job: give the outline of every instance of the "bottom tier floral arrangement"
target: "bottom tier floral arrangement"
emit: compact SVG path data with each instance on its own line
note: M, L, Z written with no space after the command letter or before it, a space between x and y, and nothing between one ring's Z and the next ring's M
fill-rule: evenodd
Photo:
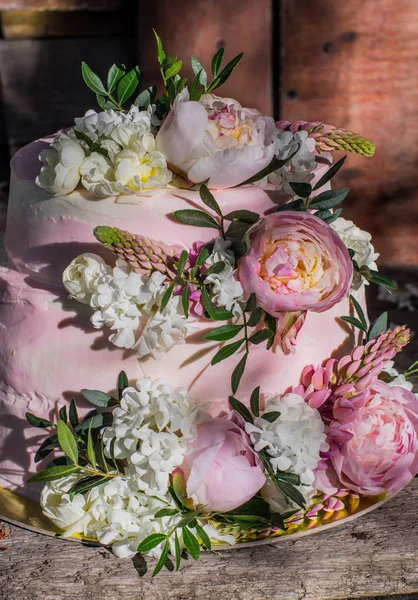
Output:
M128 109L123 108L139 85L139 69L113 64L104 83L84 62L82 69L84 81L95 94L102 112L89 111L71 129L27 146L14 157L6 242L11 268L0 268L0 324L4 335L0 349L0 486L39 495L43 514L63 537L81 537L108 546L120 558L133 558L137 552L157 559L154 575L171 559L177 570L185 552L195 560L203 550L303 532L355 515L399 491L418 473L418 399L411 389L417 363L400 375L394 367L394 359L410 340L406 326L389 326L387 312L371 323L366 315L365 286L373 283L394 291L396 284L378 271L371 236L340 215L349 189L331 189L330 181L344 164L345 156L334 163L331 153L342 150L371 157L375 145L353 132L320 123L278 121L212 93L230 77L242 54L223 66L223 49L212 58L212 80L197 58L192 56L193 82L181 76L182 61L166 55L156 35L164 92L157 100L155 85L141 92Z

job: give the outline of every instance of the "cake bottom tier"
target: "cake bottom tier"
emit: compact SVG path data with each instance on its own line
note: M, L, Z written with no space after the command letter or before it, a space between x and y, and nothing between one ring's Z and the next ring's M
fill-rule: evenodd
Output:
M56 422L59 406L68 405L74 396L82 414L90 410L80 397L80 390L84 388L114 392L118 374L122 369L126 372L131 383L142 377L167 379L173 387L187 388L191 397L197 402L206 405L213 415L227 409L231 374L240 357L236 355L214 366L209 363L220 345L203 341L203 334L214 325L203 319L197 323L197 331L189 336L186 343L176 346L159 360L150 359L138 360L132 352L123 351L107 341L109 331L94 329L90 322L91 308L67 299L65 291L49 289L29 276L3 267L0 271L0 327L2 331L2 342L0 346L0 486L8 487L35 499L40 492L36 485L27 485L26 480L35 472L45 468L45 461L34 465L34 454L46 436L44 430L30 427L24 415L29 412ZM279 347L274 352L265 350L265 345L252 346L246 369L237 394L240 400L247 402L252 390L260 384L262 393L283 393L299 383L302 369L309 364L319 365L329 357L340 357L350 352L354 344L351 328L338 317L349 314L349 301L345 300L322 314L308 313L306 321L299 335L296 353L284 355ZM364 293L360 292L359 301L365 306Z

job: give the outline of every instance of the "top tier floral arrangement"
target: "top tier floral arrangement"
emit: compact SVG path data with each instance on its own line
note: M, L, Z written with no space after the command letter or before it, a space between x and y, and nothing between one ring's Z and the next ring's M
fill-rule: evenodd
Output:
M370 325L355 294L364 283L372 282L393 289L397 286L378 272L371 236L340 216L348 189L331 190L329 183L344 163L345 157L332 164L331 151L345 150L371 157L375 146L355 133L318 122L275 122L269 117L214 94L241 61L242 53L223 67L223 48L216 53L211 63L212 81L199 60L192 56L194 78L190 85L181 75L182 61L166 55L156 34L159 63L165 91L157 100L155 85L137 94L140 71L115 64L110 68L106 86L84 62L82 68L83 79L96 96L101 112L89 111L41 153L42 168L36 182L53 196L69 194L80 185L96 196L117 196L117 202L158 202L157 193L172 186L197 190L202 208L174 212L178 222L191 227L213 229L213 241L182 248L112 227L96 227L96 239L115 253L112 265L93 253L77 256L63 273L63 283L71 298L91 307L93 327L110 330L109 342L153 360L185 340L198 319L217 325L207 332L204 339L222 344L212 358L212 365L239 355L231 370L230 410L213 417L183 389L173 389L166 380L141 379L132 387L123 371L118 378L118 395L84 389L81 393L95 408L81 420L74 401L60 410L56 424L28 413L30 425L53 430L35 455L38 462L60 447L63 453L31 480L45 482L41 502L45 514L66 535L80 534L110 546L119 557L133 557L137 551L158 558L155 575L173 554L177 569L184 549L196 560L202 548L289 533L344 516L399 489L418 472L418 402L409 380L417 371L414 365L402 376L393 369L393 358L410 340L406 327L388 328L386 313ZM237 398L252 346L265 343L265 351L294 352L308 312L325 312L349 295L352 314L340 316L354 331L358 346L340 360L330 358L322 365L307 365L287 394L280 395L259 383L248 398ZM211 190L258 185L281 192L284 200L265 215L243 209L224 214Z

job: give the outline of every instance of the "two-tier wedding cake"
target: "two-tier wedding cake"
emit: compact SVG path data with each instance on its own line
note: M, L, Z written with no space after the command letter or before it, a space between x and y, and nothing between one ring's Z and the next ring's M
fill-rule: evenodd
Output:
M97 98L101 112L90 110L70 129L30 144L14 155L5 241L7 258L0 272L0 485L40 502L45 516L65 535L80 534L110 546L122 558L140 552L158 557L157 573L172 552L178 565L184 547L196 559L200 547L284 534L322 522L334 515L344 516L402 486L418 472L418 402L406 377L394 372L392 359L409 340L406 327L387 328L387 314L369 324L363 291L368 283L394 287L377 269L370 235L339 215L349 189L331 190L330 182L345 160L332 161L334 149L373 155L374 145L360 135L317 122L280 122L214 93L232 73L242 54L223 66L223 49L212 58L212 79L193 56L194 80L188 86L177 57L166 56L157 35L158 57L165 90L158 100L154 85L138 94L139 70L113 64L105 83L83 62L82 76Z

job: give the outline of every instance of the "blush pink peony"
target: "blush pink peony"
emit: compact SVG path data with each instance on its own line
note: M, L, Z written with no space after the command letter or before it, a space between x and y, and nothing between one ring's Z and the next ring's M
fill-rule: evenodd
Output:
M237 101L229 98L223 98L210 94L203 95L199 102L190 100L187 89L176 97L172 108L162 125L156 137L156 149L163 153L172 169L194 183L207 182L208 187L218 189L233 187L258 173L270 163L274 155L274 144L270 135L274 129L274 121L270 117L266 117L256 110L243 108Z
M278 317L282 311L301 311L310 310L316 312L326 311L349 294L353 271L351 259L347 249L339 237L330 226L318 218L306 212L283 211L271 214L262 219L250 232L251 244L249 253L239 260L238 277L246 294L256 293L258 304L270 314Z
M351 429L352 436L331 459L334 468L343 486L362 494L377 495L385 491L397 491L418 473L418 399L415 394L401 387L388 385L378 380L371 391L371 398L359 412L358 416Z
M266 480L260 460L256 454L251 448L249 437L241 427L232 420L224 418L215 418L198 425L198 435L186 457L182 466L187 482L187 494L199 504L203 504L208 512L219 511L230 511L250 500L261 488Z

